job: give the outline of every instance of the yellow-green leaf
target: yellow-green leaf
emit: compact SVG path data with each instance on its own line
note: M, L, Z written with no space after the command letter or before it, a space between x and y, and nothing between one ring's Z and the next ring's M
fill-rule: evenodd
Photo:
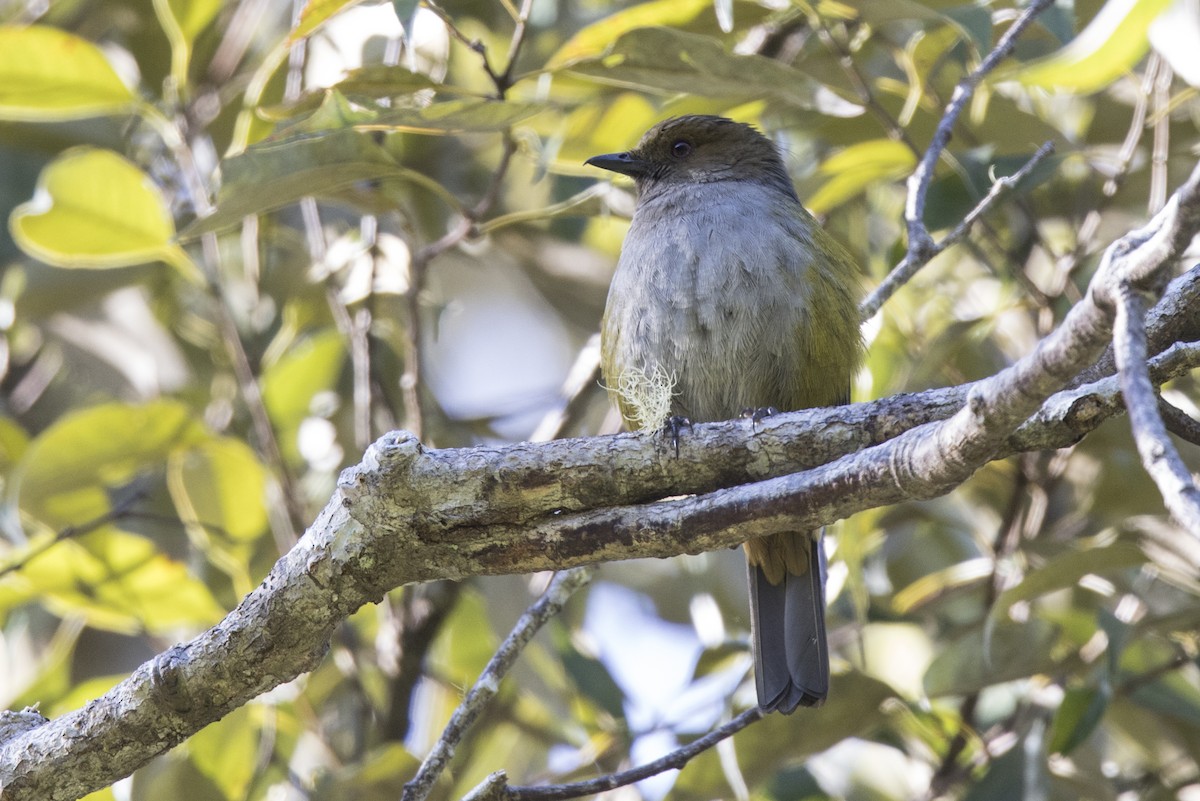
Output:
M305 340L297 345L277 362L266 370L262 381L264 402L273 421L282 428L296 426L309 412L309 405L314 394L331 387L339 374L346 354L346 347L339 332L333 328Z
M1026 66L1017 72L1016 78L1026 86L1053 87L1079 92L1095 91L1107 85L1134 67L1149 49L1148 30L1151 23L1169 4L1171 0L1109 0L1082 32L1058 52Z
M51 121L76 119L129 112L135 105L137 98L120 79L100 49L87 40L55 28L43 26L0 26L0 119L28 121Z
M230 539L243 541L252 540L265 531L267 524L266 500L267 472L251 448L238 439L222 437L203 441L196 447L175 452L171 459L169 488L181 518L208 528L214 528Z
M261 729L261 708L252 705L239 708L220 721L205 728L187 741L188 756L197 769L223 790L223 797L230 799L247 797L247 790L258 766L258 754Z
M287 43L291 44L312 33L326 21L344 9L354 4L358 0L308 0L301 12L299 23L289 36Z
M900 142L888 139L876 139L849 146L826 160L821 166L820 172L831 177L807 201L806 205L817 214L824 213L855 196L868 186L877 182L895 180L908 174L914 165L916 158L912 150Z
M29 441L28 436L18 424L8 418L0 418L0 474L6 474L11 467L22 457Z
M9 223L14 240L27 254L58 267L104 269L162 260L188 272L194 270L185 254L173 241L175 227L166 202L155 183L135 165L112 151L80 146L66 152L43 170L34 199L14 209Z
M107 491L125 484L139 471L151 465L165 464L168 455L173 449L189 446L209 436L185 406L170 400L141 405L114 403L104 404L65 415L31 442L14 474L9 494L19 499L21 510L53 529L85 523L108 510Z
M688 22L712 7L712 0L652 0L620 11L583 28L562 46L547 62L546 69L555 69L582 59L600 55L620 36L635 29L651 26L677 26Z
M60 615L83 614L91 626L128 633L148 632L165 633L182 626L206 626L218 621L224 612L203 583L189 574L185 566L158 551L153 542L143 537L109 527L58 544L28 561L19 572L20 580L33 588L48 608Z

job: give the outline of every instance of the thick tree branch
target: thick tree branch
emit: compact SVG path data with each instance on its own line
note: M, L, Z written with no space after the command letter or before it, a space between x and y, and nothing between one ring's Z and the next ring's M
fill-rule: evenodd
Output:
M678 457L655 435L633 434L502 447L426 451L412 435L394 431L370 447L362 463L344 472L337 492L298 545L281 558L264 581L218 626L146 663L110 692L83 708L0 743L0 781L6 801L69 801L115 781L262 692L316 667L336 626L354 610L402 584L436 578L554 569L634 557L667 556L728 547L755 536L822 525L863 509L911 498L927 498L950 490L988 461L1023 447L1069 445L1121 406L1106 395L1111 379L1049 397L1079 374L1109 341L1115 287L1125 280L1151 291L1200 227L1200 173L1199 167L1153 222L1110 246L1087 296L1032 353L1001 373L965 388L938 390L843 408L779 415L756 428L747 420L695 426ZM1195 306L1196 270L1171 286L1171 296L1159 309ZM1194 365L1198 348L1178 346L1157 359L1155 379L1174 366ZM1172 321L1151 315L1153 329L1170 329Z

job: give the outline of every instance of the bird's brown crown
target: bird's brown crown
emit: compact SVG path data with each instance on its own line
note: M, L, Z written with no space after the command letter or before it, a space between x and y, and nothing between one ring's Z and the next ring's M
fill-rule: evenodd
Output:
M689 115L664 120L650 129L634 149L628 152L624 172L635 178L641 187L646 183L703 183L726 180L758 180L774 185L789 195L795 195L792 185L775 144L752 126L722 117L703 115Z

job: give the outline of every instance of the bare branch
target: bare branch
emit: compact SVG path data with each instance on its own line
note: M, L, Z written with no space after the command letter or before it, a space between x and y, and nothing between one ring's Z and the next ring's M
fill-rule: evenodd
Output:
M959 82L954 91L922 160L909 178L905 216L908 230L909 244L905 260L911 264L923 264L928 262L933 243L923 220L927 194L937 162L950 140L955 123L981 80L1012 52L1019 37L1032 21L1052 4L1052 0L1033 0L1013 23L977 68Z
M999 199L1011 191L1030 175L1037 166L1054 151L1053 143L1047 142L1042 145L1016 173L996 179L989 191L949 234L936 243L930 242L928 249L918 259L914 259L912 249L864 300L858 308L863 319L871 318L895 292L906 283L928 262L952 245L962 240L981 217L994 206Z
M476 682L453 714L444 731L426 757L414 778L405 785L401 801L423 801L429 794L438 778L448 765L454 754L458 744L498 691L500 682L515 662L521 651L543 625L560 611L572 595L591 580L592 570L584 568L576 568L557 574L543 595L522 616L512 631L493 655Z
M1158 485L1168 509L1194 536L1200 536L1200 491L1171 441L1158 410L1158 399L1146 367L1146 338L1143 323L1145 308L1141 294L1125 281L1118 285L1118 302L1114 340L1121 385L1135 441L1145 469Z
M680 769L695 757L753 723L761 719L765 713L757 707L753 707L708 734L649 763L629 770L592 779L568 784L541 787L527 786L507 787L502 797L514 801L561 801L605 792L643 780L673 769Z

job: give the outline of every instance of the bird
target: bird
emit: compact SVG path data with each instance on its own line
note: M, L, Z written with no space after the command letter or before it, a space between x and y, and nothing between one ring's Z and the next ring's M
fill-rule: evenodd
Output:
M801 204L776 144L751 125L711 114L668 118L651 127L631 150L594 156L584 164L632 177L638 198L610 286L601 325L601 365L604 383L630 427L649 428L678 423L727 420L754 409L756 414L849 403L851 381L865 354L857 307L862 288L854 259ZM747 557L756 690L760 709L789 714L800 706L820 706L828 696L830 667L825 621L826 560L822 529L814 532L787 532L749 540L743 545Z

